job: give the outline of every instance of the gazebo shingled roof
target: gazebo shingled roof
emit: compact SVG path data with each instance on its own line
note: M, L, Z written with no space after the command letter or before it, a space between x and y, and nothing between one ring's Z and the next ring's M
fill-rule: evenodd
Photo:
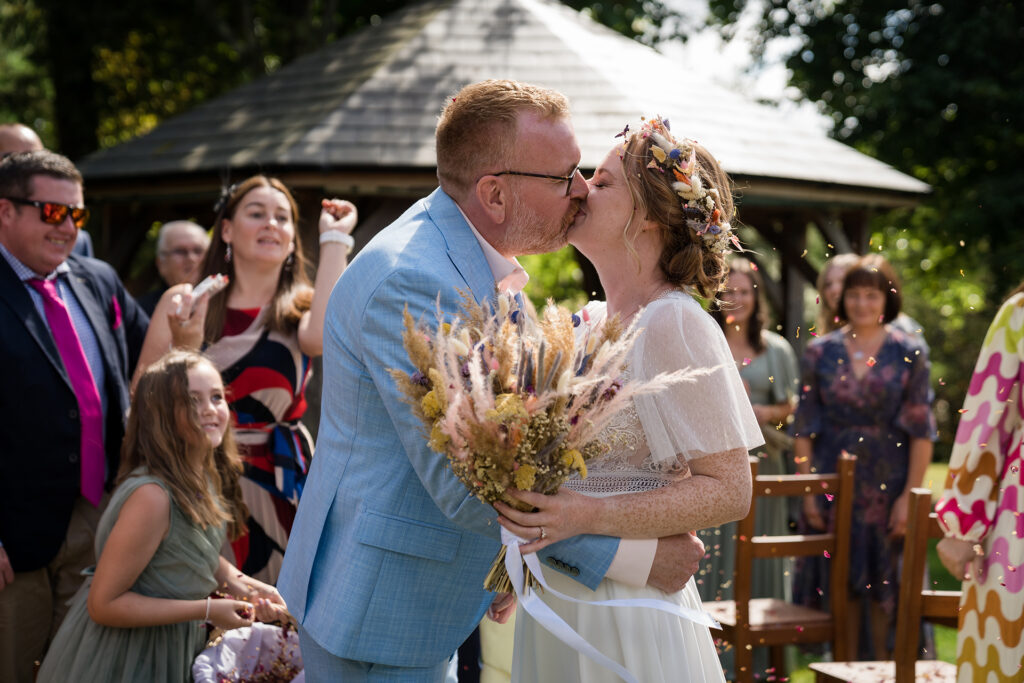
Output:
M780 112L706 80L650 48L643 46L552 0L436 0L408 8L371 27L283 67L279 71L164 122L147 135L89 156L80 166L89 180L218 171L226 168L253 167L327 169L380 167L433 169L433 130L442 100L466 83L493 77L518 79L553 87L570 97L585 167L593 168L611 146L612 134L643 113L670 116L675 130L704 143L732 175L831 184L870 191L920 194L929 186L818 132L790 122Z

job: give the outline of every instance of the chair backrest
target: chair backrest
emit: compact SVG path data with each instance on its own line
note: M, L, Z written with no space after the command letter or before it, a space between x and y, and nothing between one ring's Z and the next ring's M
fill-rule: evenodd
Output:
M933 538L942 538L944 534L932 509L932 493L930 489L914 488L910 493L908 513L907 532L904 543L902 568L897 609L896 637L894 654L897 683L914 681L916 663L919 650L920 623L922 619L956 628L961 591L938 591L924 585L924 576L927 563L928 539Z
M844 452L838 461L836 473L799 475L758 475L758 460L755 456L750 459L753 482L753 495L749 514L738 523L734 585L737 624L748 623L752 587L753 559L758 558L825 556L830 558L829 607L837 635L841 625L846 623L851 520L856 457ZM830 495L836 506L834 527L825 533L777 536L755 536L755 523L759 497L799 497L816 494ZM836 659L849 659L844 638L833 637L833 651Z

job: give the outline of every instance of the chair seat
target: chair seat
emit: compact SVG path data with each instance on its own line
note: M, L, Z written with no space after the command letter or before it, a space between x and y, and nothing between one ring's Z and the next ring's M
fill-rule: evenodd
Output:
M749 623L751 627L801 625L807 626L830 623L831 616L826 612L790 603L774 598L758 598L749 601ZM736 605L734 600L725 600L705 603L703 608L724 625L736 626Z
M818 683L829 681L841 681L845 683L895 683L895 663L891 661L869 661L867 662L823 662L810 664L810 669L815 672ZM956 665L947 662L918 660L915 664L915 680L939 683L952 682L956 681Z

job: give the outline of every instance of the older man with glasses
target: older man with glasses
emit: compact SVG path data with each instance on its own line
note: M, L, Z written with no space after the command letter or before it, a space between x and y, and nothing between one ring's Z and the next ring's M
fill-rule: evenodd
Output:
M160 278L158 287L139 297L138 304L151 316L163 293L171 286L184 283L195 285L199 282L200 266L211 241L206 230L196 223L188 220L177 220L164 223L159 230L156 243L156 265Z
M66 603L83 582L82 570L95 563L93 545L97 524L118 468L119 453L129 401L128 384L149 320L130 296L111 267L100 261L71 254L74 243L90 212L84 205L81 174L67 158L44 150L13 154L0 161L0 337L4 382L0 384L0 563L0 680L13 683L33 681L33 662L41 660L66 611Z

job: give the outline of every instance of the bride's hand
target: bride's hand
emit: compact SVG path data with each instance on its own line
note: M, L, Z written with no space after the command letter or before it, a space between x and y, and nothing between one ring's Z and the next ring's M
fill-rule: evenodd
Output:
M507 493L511 497L537 509L533 512L523 512L501 502L497 502L493 505L500 514L498 521L505 529L528 542L519 547L523 554L536 552L554 543L590 531L588 524L594 518L595 506L600 504L597 499L583 495L562 486L555 495L508 489Z

